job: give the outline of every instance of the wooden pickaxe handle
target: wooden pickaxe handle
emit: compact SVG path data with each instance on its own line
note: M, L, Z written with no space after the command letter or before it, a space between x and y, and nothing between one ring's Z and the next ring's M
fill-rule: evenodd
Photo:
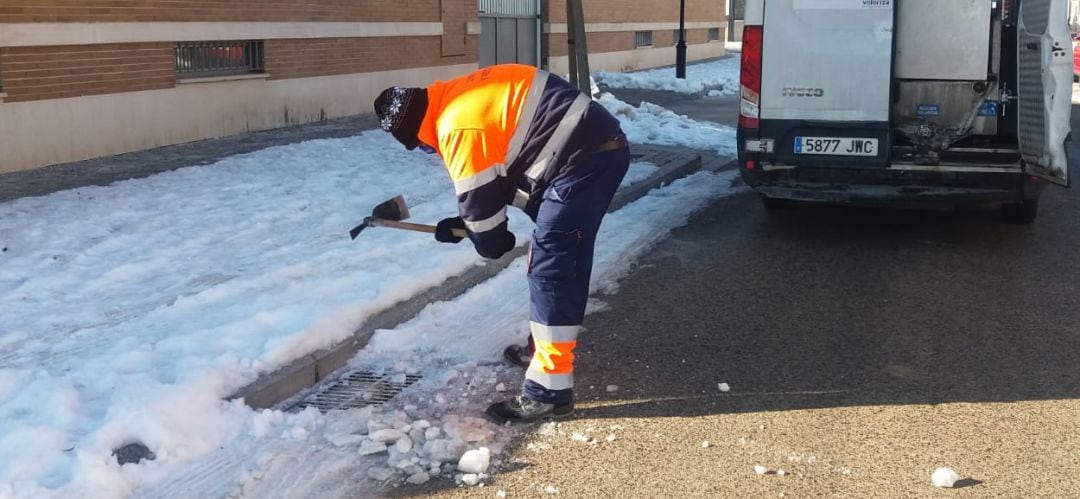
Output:
M436 226L432 225L414 223L379 219L374 218L370 221L370 225L394 228L434 234L436 231ZM467 238L466 230L454 228L452 232L455 237Z

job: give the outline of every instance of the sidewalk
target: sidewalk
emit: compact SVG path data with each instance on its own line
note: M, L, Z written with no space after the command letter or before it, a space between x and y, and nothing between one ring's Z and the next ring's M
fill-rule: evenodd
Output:
M9 444L0 449L0 496L54 492L112 498L197 462L214 462L214 449L274 448L279 430L298 435L332 427L333 419L309 413L254 412L240 404L220 402L235 389L296 358L348 337L364 318L480 262L467 245L439 245L425 237L385 230L351 241L343 234L378 202L404 191L417 221L433 221L455 210L451 187L437 160L406 152L381 131L355 134L373 121L362 117L302 127L257 133L0 176L0 243L5 249L0 258L0 316L14 319L0 326L0 440ZM496 335L483 340L490 351L466 348L481 330L463 329L454 349L446 349L445 337L430 332L447 328L441 319L421 319L423 332L383 339L366 355L395 352L370 364L390 373L416 368L389 359L420 359L440 350L427 390L441 390L454 366L492 360L504 344L523 335L525 315L516 301L509 301ZM642 249L726 187L730 181L705 172L694 181L652 194L623 214L620 257L597 275L616 280ZM607 98L632 141L725 146L731 131L679 117L659 108L630 106ZM138 441L158 456L152 468L124 471L109 457L113 450ZM528 239L529 220L512 216L511 225L521 244ZM521 282L517 262L504 274L509 285ZM637 165L631 179L644 180L655 166ZM472 299L467 295L444 305L454 311ZM498 296L524 296L520 289L498 288ZM448 422L450 430L472 426ZM471 412L466 404L450 410ZM658 226L635 225L650 219Z

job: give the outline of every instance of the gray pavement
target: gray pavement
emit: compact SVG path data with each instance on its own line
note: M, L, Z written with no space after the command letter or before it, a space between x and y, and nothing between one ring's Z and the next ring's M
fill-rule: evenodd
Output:
M1080 361L1080 230L1080 191L1047 188L1039 219L1031 226L1000 225L995 210L973 209L950 213L804 205L790 211L766 212L752 191L718 201L642 259L616 295L601 297L608 309L589 316L578 349L578 412L553 432L531 430L506 455L512 465L481 489L437 488L393 492L395 496L490 497L493 489L508 491L508 497L536 497L549 484L566 497L1076 497L1080 487ZM966 478L955 491L931 487L930 475L938 466L950 466ZM575 431L597 439L597 444L583 444L570 437ZM756 464L787 473L755 474ZM1072 142L1071 155L1080 158L1080 144ZM720 382L730 383L730 393L717 389ZM1074 107L1074 126L1080 126L1080 115Z

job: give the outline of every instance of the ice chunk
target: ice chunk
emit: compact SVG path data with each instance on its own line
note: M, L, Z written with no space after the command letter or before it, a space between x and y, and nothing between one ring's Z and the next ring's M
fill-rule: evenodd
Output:
M372 479L378 481L385 481L392 477L396 473L393 469L382 467L373 467L367 470L367 476Z
M606 390L608 392L614 392L618 391L619 388L618 385L607 385Z
M945 487L950 488L954 486L957 481L961 478L955 471L947 467L939 467L932 473L931 480L933 485L937 487Z
M410 476L406 481L411 484L417 485L425 483L430 480L430 476L427 472L421 471Z
M552 485L548 485L544 488L544 492L548 494L558 494L559 490L558 488Z
M432 459L443 462L457 461L461 457L465 450L465 442L446 439L429 440L432 445L428 456Z
M759 475L763 475L769 473L769 468L765 466L761 465L755 465L754 468L754 472Z
M361 444L365 439L365 437L361 435L349 434L333 434L326 436L326 439L336 447L343 447Z
M359 450L359 454L363 456L380 453L387 451L387 446L383 443L367 440L362 443Z
M729 392L731 388L730 387L728 383L723 383L723 382L718 384L718 387L721 392Z
M787 474L787 472L786 471L782 469L778 469L777 471L777 475L782 476L786 476Z
M470 486L474 486L478 484L480 480L479 475L472 473L467 473L462 475L462 482Z
M413 442L409 436L403 436L395 442L395 449L399 452L403 453L408 453L413 447Z
M390 443L394 443L404 436L402 432L396 429L386 428L374 432L370 436L375 442Z
M502 498L506 498L507 496L507 492L503 490L498 490L496 493L496 497L501 499Z
M612 433L607 436L606 439L607 442L612 442L616 440L616 435Z
M571 438L575 441L584 443L588 443L590 439L587 435L578 432L574 432L571 436Z
M703 441L701 445L702 448L708 448L710 447L710 443L707 441Z
M486 447L480 447L479 449L471 450L464 453L458 462L458 469L467 473L481 473L486 472L490 462L490 450Z

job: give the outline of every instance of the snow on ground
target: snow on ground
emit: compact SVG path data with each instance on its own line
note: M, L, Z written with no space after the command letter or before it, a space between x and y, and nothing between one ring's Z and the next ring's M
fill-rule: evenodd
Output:
M468 244L444 245L423 234L373 227L351 242L345 233L379 202L404 192L415 221L432 223L456 211L452 188L437 157L404 151L389 135L377 130L349 138L310 141L231 157L209 166L193 167L102 187L87 187L0 204L0 409L0 497L125 497L144 484L167 484L169 477L200 471L202 485L235 484L230 494L283 484L315 491L330 480L356 481L358 445L374 429L393 429L410 436L411 447L396 437L393 448L410 458L431 460L464 451L459 444L492 440L493 455L500 449L476 415L500 381L514 391L520 375L489 364L507 342L524 337L527 300L521 263L452 303L433 305L407 326L379 334L357 360L386 370L423 368L426 377L403 398L419 408L370 413L358 427L362 414L338 419L313 413L255 412L240 403L221 400L265 372L347 337L367 316L481 262ZM696 179L661 190L608 218L597 263L597 285L608 286L627 269L633 257L695 209L726 190L727 180L701 173ZM710 125L697 136L692 121L652 108L627 106L607 96L604 105L617 108L632 141L721 146L731 136ZM155 461L119 466L111 455L112 449L138 440L155 452ZM415 417L429 416L444 437L413 434ZM532 224L515 211L510 223L523 245ZM333 463L300 477L294 470L295 459ZM236 468L252 473L222 481L213 473ZM654 165L634 165L630 176L641 179ZM341 444L313 448L316 433ZM392 467L386 480L397 480L404 467ZM423 476L410 467L415 482Z
M595 73L596 82L610 88L626 88L670 91L686 94L706 94L712 90L718 91L720 95L734 95L738 92L739 82L740 58L736 55L730 55L726 57L706 62L687 65L686 79L675 79L675 67L668 67L625 73L599 71Z
M354 497L375 493L379 487L405 486L411 482L439 479L458 484L484 483L488 473L508 463L505 450L519 440L520 428L496 426L480 418L485 406L515 393L498 393L494 388L499 382L521 386L523 372L500 363L501 351L506 344L523 340L527 332L528 291L523 256L493 278L452 301L432 304L409 322L391 330L379 331L366 348L349 362L352 367L393 372L419 371L425 377L385 406L317 414L310 410L295 416L273 411L273 429L257 440L243 434L227 443L226 450L192 465L189 469L140 491L139 497L209 496L227 493L234 497ZM685 223L690 215L717 198L728 194L736 172L720 174L701 172L662 188L606 217L599 236L592 291L612 292L636 259L666 237L670 230ZM303 476L305 468L316 474L328 470L347 470L355 479L293 483L280 477L282 473ZM488 448L491 468L480 466L465 452ZM397 446L403 437L409 439L405 450ZM303 429L301 441L296 442L297 427Z
M734 156L735 152L735 129L728 126L696 121L688 117L680 115L660 106L646 102L636 107L619 100L609 93L602 93L597 96L597 100L610 112L621 120L623 130L632 143L644 143L679 146L702 150L712 150L722 155Z

